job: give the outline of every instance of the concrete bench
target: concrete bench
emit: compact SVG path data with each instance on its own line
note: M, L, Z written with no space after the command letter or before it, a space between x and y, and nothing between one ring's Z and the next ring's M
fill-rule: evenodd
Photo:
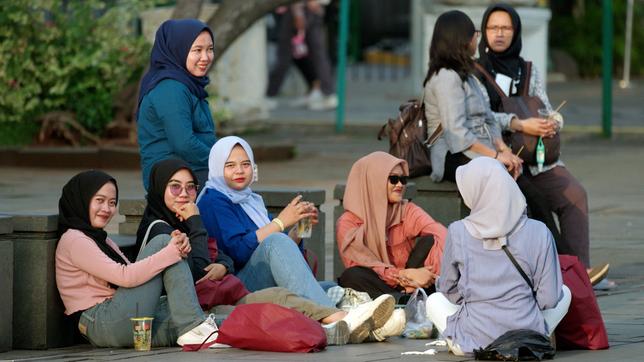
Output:
M325 202L326 192L321 189L268 187L261 187L253 187L253 191L261 195L269 212L275 216L295 197L301 194L304 200L314 203L318 209ZM123 199L119 201L119 213L125 216L125 221L119 224L119 236L113 239L120 246L128 247L134 244L134 239L145 208L146 202L144 199ZM320 280L324 280L325 266L325 250L324 246L325 226L325 213L320 210L319 223L313 230L311 238L305 241L306 248L312 251L318 257L318 267L316 277Z
M419 206L432 216L432 218L440 222L447 227L451 223L465 217L469 214L469 210L462 200L455 183L447 181L437 183L431 180L430 176L422 176L413 179L417 189L417 193L413 200Z
M2 235L4 240L9 240L11 245L8 250L13 249L13 264L12 289L2 288L2 292L12 297L12 328L8 331L12 336L12 349L43 349L67 346L73 344L76 327L64 316L64 307L55 283L55 251L57 243L57 215L44 213L11 214L11 233ZM4 263L7 257L2 251L3 259L2 268L7 267ZM2 272L3 283L11 284ZM3 328L3 340L7 337ZM7 322L2 318L2 324ZM3 307L2 313L6 313Z
M0 294L0 352L8 351L12 349L13 339L13 280L14 271L13 254L13 243L8 237L13 231L12 219L10 216L0 215L0 290L3 290Z
M411 200L432 216L436 220L447 226L452 222L464 218L469 213L469 209L465 206L459 194L455 183L449 182L434 183L429 176L422 176L413 179L408 183L405 195L407 199ZM344 211L342 204L345 188L345 184L337 184L334 190L334 199L339 200L339 204L334 207L334 230L335 224ZM340 257L334 234L334 239L336 243L334 247L333 274L335 280L345 269Z

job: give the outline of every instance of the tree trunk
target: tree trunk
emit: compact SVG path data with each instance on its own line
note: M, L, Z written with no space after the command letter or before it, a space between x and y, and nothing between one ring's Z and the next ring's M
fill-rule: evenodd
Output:
M197 18L199 16L203 2L203 0L177 0L175 7L171 16L172 19Z
M243 33L259 19L266 14L280 6L294 3L300 0L246 0L242 1L234 0L223 0L213 15L207 23L214 33L214 53L213 66L239 35Z

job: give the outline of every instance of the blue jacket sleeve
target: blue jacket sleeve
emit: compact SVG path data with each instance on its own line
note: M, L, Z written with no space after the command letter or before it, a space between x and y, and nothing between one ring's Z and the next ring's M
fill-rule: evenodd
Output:
M174 152L181 158L185 160L192 160L192 162L207 165L210 149L210 147L197 138L193 132L194 110L196 99L184 85L176 81L163 81L156 86L155 92L155 96L152 100L154 106L157 111L157 116L161 121L165 130L168 141Z
M199 201L198 205L203 221L210 236L214 237L217 241L218 248L234 260L236 270L241 269L247 262L258 245L257 237L255 232L257 228L248 227L246 222L239 217L235 209L237 206L224 196L220 197L209 197L212 193L217 194L217 191L210 191Z

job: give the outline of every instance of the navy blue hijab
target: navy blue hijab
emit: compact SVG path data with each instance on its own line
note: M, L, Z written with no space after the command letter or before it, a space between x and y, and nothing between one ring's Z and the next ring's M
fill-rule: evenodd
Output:
M214 42L214 37L210 28L204 23L196 19L172 19L164 22L156 32L155 41L151 53L150 67L141 83L138 102L140 104L144 96L160 82L165 79L174 79L184 84L199 99L207 98L207 93L204 88L209 82L208 76L196 77L188 71L185 64L191 47L198 35L204 30L209 32Z

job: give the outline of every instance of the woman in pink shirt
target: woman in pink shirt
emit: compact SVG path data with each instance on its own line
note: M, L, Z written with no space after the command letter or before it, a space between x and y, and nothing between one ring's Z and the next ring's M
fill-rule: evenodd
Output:
M440 269L440 262L445 242L446 228L415 204L404 199L405 186L408 180L408 167L405 161L379 151L370 154L356 161L349 174L343 200L343 206L346 211L337 221L336 229L339 252L346 269L339 278L339 285L366 292L373 298L383 294L391 294L398 298L404 293L410 293L417 287L427 288L433 285ZM417 239L426 236L433 236L433 242L425 238Z
M76 175L64 186L59 203L59 231L61 237L56 250L56 282L67 313L78 321L79 331L96 347L129 347L133 345L131 317L154 317L152 332L152 346L171 346L215 341L217 335L217 328L212 315L206 318L198 303L189 267L184 260L191 250L189 241L185 234L176 231L172 236L160 235L149 242L135 263L131 263L108 237L104 229L115 213L118 199L118 189L115 179L103 172L91 170ZM168 297L160 298L163 288Z

